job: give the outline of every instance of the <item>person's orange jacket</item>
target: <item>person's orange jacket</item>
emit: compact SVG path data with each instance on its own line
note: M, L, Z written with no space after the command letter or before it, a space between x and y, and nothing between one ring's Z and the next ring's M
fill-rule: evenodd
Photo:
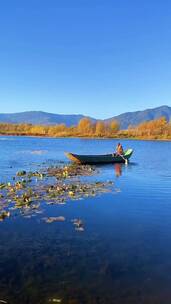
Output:
M124 153L123 150L122 146L120 144L117 148L117 153L122 155Z

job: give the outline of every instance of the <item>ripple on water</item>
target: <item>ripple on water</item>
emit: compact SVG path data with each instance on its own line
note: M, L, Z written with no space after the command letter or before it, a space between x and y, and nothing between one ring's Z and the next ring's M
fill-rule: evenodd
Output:
M154 303L171 303L170 285L171 227L171 190L170 183L171 179L170 142L130 141L122 140L123 147L131 147L135 150L132 159L133 164L116 169L113 165L101 166L99 176L101 180L112 180L115 184L115 188L122 190L115 195L109 194L96 198L95 197L59 206L47 206L47 217L62 216L66 218L65 222L46 224L42 221L34 219L15 219L1 223L0 246L0 298L14 304L22 303L43 304L49 303L47 299L62 299L61 304L91 303L96 304L114 303L121 304ZM1 179L6 173L9 177L19 170L35 170L36 165L48 162L67 161L63 152L68 151L90 153L103 153L113 150L117 141L113 140L50 139L13 137L1 140L0 149L0 161ZM71 221L75 218L81 218L85 224L85 228L82 233L76 232ZM22 153L22 151L49 151L42 154ZM8 170L9 163L13 168ZM164 152L165 157L161 159Z

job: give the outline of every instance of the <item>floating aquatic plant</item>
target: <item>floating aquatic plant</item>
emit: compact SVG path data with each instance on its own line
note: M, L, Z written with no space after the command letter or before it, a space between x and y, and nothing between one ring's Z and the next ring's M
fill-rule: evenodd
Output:
M19 214L28 218L34 215L42 213L41 207L43 202L49 205L54 204L64 204L70 200L79 200L85 197L93 196L110 191L112 184L111 182L99 182L101 181L92 182L82 181L81 177L90 176L97 172L95 168L87 165L77 165L65 165L56 167L46 168L42 170L33 172L18 171L12 181L0 184L0 191L1 189L0 197L1 205L6 211L2 210L0 214L0 221L1 221L10 216L10 211L19 209ZM48 217L42 219L47 223L65 221L64 217L58 216L60 217ZM83 223L79 220L74 222L75 229L79 231L84 231Z

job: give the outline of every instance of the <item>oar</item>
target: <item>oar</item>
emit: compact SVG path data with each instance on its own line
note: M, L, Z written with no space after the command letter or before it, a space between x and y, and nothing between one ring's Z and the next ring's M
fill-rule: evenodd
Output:
M119 156L124 160L126 165L128 164L128 160L126 158L125 159L123 155L119 154L117 155ZM112 154L113 156L117 154L114 154L116 153Z
M125 159L123 155L119 154L120 158L121 156L122 158L125 162L126 166L128 164L128 160L126 158Z

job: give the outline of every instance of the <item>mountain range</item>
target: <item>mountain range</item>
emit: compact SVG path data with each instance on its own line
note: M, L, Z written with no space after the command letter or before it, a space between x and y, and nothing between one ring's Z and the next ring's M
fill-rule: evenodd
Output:
M55 114L39 111L28 111L26 112L17 113L11 114L0 114L0 123L27 123L34 124L51 125L64 123L68 126L77 125L79 120L88 116L80 115L71 115ZM168 122L171 118L171 107L167 106L162 106L155 108L151 109L147 109L143 111L129 112L124 113L104 120L104 122L109 122L114 119L118 121L121 129L127 129L129 125L136 125L144 121L152 120L158 118L162 116L166 117ZM96 121L96 118L88 117L94 122Z
M141 111L131 112L127 112L113 117L106 120L108 122L109 122L114 119L116 119L120 124L120 128L123 129L127 129L129 125L133 125L135 126L145 121L153 120L163 116L168 120L166 121L170 121L171 117L171 107L165 105L163 106L157 107L152 109L148 109Z
M81 119L85 117L84 115L69 115L57 114L49 113L41 111L28 111L26 112L15 113L5 114L0 114L0 123L25 123L43 125L51 125L64 123L67 126L77 125L80 120ZM89 117L93 122L94 119Z

